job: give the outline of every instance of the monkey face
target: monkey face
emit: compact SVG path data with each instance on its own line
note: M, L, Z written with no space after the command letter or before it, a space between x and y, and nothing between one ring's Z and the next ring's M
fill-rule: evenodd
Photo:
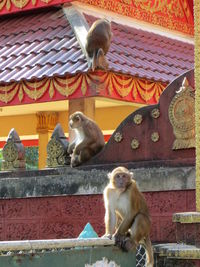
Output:
M81 125L81 120L82 122L81 117L81 112L76 112L70 116L69 121L69 125L71 129L75 129L80 127Z
M123 173L116 173L113 179L113 182L116 188L122 189L127 187L127 186L130 182L131 178L129 174L125 173L121 172Z

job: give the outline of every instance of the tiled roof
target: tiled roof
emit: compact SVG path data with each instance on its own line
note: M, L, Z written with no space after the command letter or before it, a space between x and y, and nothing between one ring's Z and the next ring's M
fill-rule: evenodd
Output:
M87 61L83 54L79 44L62 10L58 8L54 8L47 11L47 9L39 12L34 12L15 16L5 17L0 17L0 83L24 80L39 79L46 77L51 77L57 75L61 76L67 73L74 74L78 72L83 72L88 70L88 66Z
M194 46L188 43L172 39L156 34L112 22L111 25L113 35L110 49L107 55L107 59L109 60L109 68L114 71L126 73L131 75L154 80L157 81L170 82L178 76L191 69L194 67ZM87 22L91 25L97 18L85 14Z
M40 79L44 77L63 76L67 74L74 74L80 72L88 72L88 66L87 61L84 55L68 21L61 8L52 8L28 13L24 13L14 16L0 17L0 83L8 83L14 81ZM112 30L113 34L111 47L107 55L110 70L117 72L157 81L170 82L179 75L194 67L193 66L194 49L193 45L129 27L112 22ZM97 18L85 15L89 25Z

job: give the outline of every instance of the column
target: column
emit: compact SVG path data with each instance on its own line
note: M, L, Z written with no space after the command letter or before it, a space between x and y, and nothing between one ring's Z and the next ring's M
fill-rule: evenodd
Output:
M39 169L42 169L46 167L47 151L47 145L49 141L53 130L58 122L58 113L54 112L39 112L36 114L37 118L37 130L39 137L39 154L38 165Z

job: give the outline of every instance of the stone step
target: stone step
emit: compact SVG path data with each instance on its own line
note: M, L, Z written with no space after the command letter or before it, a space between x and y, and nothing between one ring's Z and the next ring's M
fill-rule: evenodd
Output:
M177 243L184 243L190 245L195 245L195 246L200 248L200 212L186 212L182 213L175 213L173 216L173 222L177 223L176 224L176 239Z
M180 244L174 243L165 243L167 244L162 244L154 245L154 251L155 265L153 266L160 267L200 267L200 249L195 246L191 245Z

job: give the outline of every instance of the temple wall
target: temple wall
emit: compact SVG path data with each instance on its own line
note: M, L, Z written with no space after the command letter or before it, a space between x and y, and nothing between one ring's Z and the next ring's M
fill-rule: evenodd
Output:
M0 200L0 240L15 240L65 238L74 238L78 236L88 222L90 222L99 236L104 235L104 212L103 199L101 194L96 195L64 196L44 197L17 199ZM145 192L144 194L146 199L147 199L152 219L152 225L151 236L152 242L176 242L176 233L175 225L172 221L172 214L176 212L193 211L195 210L195 190L180 190L171 192Z
M104 235L104 208L102 194L104 188L107 183L106 175L108 170L95 169L89 170L81 170L66 168L38 171L21 172L18 174L13 172L5 173L0 173L0 240L39 239L64 238L73 238L77 237L87 223L90 222L99 236ZM176 232L175 225L172 221L172 214L176 212L195 211L195 172L194 167L182 167L176 168L164 167L162 168L142 168L133 170L135 174L135 178L139 187L143 191L149 207L152 219L152 224L151 237L153 242L176 242Z

